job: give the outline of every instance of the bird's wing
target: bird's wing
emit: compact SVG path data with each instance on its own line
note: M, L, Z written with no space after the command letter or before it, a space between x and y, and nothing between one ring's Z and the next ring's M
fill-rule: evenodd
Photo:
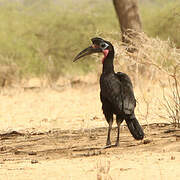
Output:
M108 76L104 76L102 75L100 79L101 93L101 100L103 104L107 101L111 104L111 108L116 112L123 112L128 115L128 114L132 114L136 105L136 102L133 91L133 87L130 78L126 74L119 72L115 74L111 74Z
M120 99L122 102L122 108L125 114L129 114L133 113L134 109L136 105L136 101L134 96L133 87L132 83L128 75L124 73L120 72L116 73L116 75L117 76L120 83L119 101Z

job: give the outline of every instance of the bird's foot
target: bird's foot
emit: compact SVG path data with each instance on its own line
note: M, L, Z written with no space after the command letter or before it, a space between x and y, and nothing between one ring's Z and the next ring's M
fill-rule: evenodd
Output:
M119 142L115 142L117 143L113 146L119 147L120 146Z
M106 146L102 148L104 149L111 148L112 147L111 143L110 145L106 145Z
M109 140L107 140L106 145L106 146L110 146L111 145L111 141Z
M107 140L106 146L102 149L104 149L112 147L111 142Z

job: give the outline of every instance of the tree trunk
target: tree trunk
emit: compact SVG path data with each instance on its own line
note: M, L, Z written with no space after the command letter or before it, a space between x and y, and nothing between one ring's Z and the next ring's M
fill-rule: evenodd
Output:
M130 42L129 41L127 37L128 36L130 31L130 37L135 36L136 33L132 33L134 32L140 32L142 28L141 23L140 17L138 11L138 0L113 0L113 3L118 17L122 34L122 41L126 43Z

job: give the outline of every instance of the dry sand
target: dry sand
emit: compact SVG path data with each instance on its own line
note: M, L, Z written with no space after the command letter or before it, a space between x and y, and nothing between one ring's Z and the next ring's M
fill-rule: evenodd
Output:
M135 90L138 102L136 110L137 116L145 131L146 135L145 141L138 141L134 140L125 126L122 126L121 131L120 147L103 149L106 141L107 129L107 124L103 116L101 109L101 103L99 99L99 88L98 84L90 85L86 84L84 85L78 85L74 88L68 87L58 91L49 88L41 89L6 89L1 91L0 96L0 173L0 179L14 180L57 179L89 179L114 179L160 180L180 179L180 132L177 128L176 131L167 131L175 128L165 123L170 123L165 119L161 118L157 115L165 113L160 105L159 100L161 93L157 97L158 88L154 87L153 91L148 90L147 84L143 94L137 87ZM114 128L111 137L114 144L116 135L116 129ZM147 112L147 103L143 100L144 98L148 101L149 107Z

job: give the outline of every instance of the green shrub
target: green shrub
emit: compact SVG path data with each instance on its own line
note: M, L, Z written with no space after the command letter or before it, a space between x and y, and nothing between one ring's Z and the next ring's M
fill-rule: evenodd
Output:
M4 3L0 8L0 36L2 37L0 43L0 64L16 63L20 69L21 76L28 75L33 75L38 76L47 73L50 75L58 77L61 74L90 72L93 61L82 61L78 63L72 63L73 57L81 50L90 44L89 39L99 32L106 31L112 33L111 28L115 29L118 25L115 18L115 14L111 2L105 3L110 5L110 12L104 10L104 6L99 6L95 3L88 1L77 6L73 6L73 4L70 0L53 2L49 0L37 1L32 0L30 1L23 1L20 3ZM87 6L89 2L91 6Z
M76 1L72 0L58 0L54 1L48 0L26 0L16 1L0 0L0 64L8 65L9 64L17 64L19 74L21 77L28 76L38 76L47 75L56 80L61 75L70 75L86 73L94 69L94 61L87 58L76 63L72 63L73 57L80 51L91 43L90 39L95 36L100 36L109 39L120 41L120 30L112 2L113 1L99 0L85 0L87 1L80 0ZM141 4L141 14L145 31L150 35L155 36L159 36L165 39L169 38L179 45L180 45L179 20L180 16L179 15L180 10L178 2L174 0L173 3L165 3L164 7L161 9L162 0L154 4ZM90 59L95 59L91 57Z
M155 37L157 36L165 40L169 38L172 41L179 47L180 47L180 1L178 0L157 0L153 3L146 3L141 4L140 9L143 25L143 27L146 33L151 36Z

